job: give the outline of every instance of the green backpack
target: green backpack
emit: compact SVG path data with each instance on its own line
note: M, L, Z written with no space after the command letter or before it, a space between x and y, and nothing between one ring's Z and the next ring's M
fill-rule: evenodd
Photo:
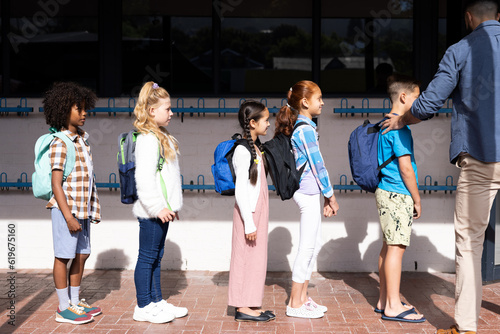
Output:
M51 183L52 173L49 152L50 146L53 140L57 137L64 141L67 149L63 175L63 182L65 181L74 168L76 156L74 144L67 135L52 127L51 127L48 134L43 135L39 137L35 145L34 151L35 153L35 159L34 161L35 171L32 175L32 186L34 197L49 201L52 196L52 187Z

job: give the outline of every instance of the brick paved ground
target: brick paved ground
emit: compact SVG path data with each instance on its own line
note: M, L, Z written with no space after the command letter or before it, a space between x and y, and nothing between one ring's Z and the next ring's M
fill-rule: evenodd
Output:
M318 302L330 308L324 318L313 320L289 318L285 316L286 303L290 289L291 273L269 273L266 284L264 307L276 311L276 321L262 324L234 322L234 309L226 307L228 272L182 271L164 271L162 275L164 295L171 303L188 307L190 315L167 324L138 323L132 320L133 309L136 304L133 271L105 270L86 270L82 287L82 297L103 309L103 313L88 324L77 326L55 322L54 313L57 307L57 298L54 289L50 270L18 270L15 279L15 327L8 324L9 286L7 270L0 270L0 333L195 333L387 333L435 333L435 327L448 327L452 322L453 306L454 274L404 273L402 282L403 300L412 304L427 317L428 321L422 324L413 324L382 321L379 315L373 312L378 292L378 278L376 274L358 273L315 273L310 284L310 295ZM485 285L479 332L500 334L500 283Z

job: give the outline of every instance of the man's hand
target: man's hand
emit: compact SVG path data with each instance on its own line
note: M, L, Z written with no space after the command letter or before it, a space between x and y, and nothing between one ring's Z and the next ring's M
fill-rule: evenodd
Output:
M388 119L382 122L381 125L382 129L387 129L382 133L385 134L392 130L395 130L403 128L406 124L404 122L403 117L393 113L392 113L385 115L386 119L387 117Z

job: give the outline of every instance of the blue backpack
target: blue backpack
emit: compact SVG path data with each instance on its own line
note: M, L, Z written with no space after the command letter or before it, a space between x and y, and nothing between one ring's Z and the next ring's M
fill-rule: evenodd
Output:
M75 148L74 144L68 136L52 127L49 130L49 134L42 135L37 141L34 148L35 158L34 163L35 171L32 175L32 188L34 197L49 201L52 197L52 170L49 153L50 146L53 140L57 137L64 141L66 148L66 159L63 174L63 183L75 167Z
M351 134L349 139L348 146L349 159L351 172L354 181L364 190L370 192L375 192L381 179L380 171L384 168L391 162L397 158L394 154L381 165L378 164L378 144L380 125L384 120L374 124L370 124L369 120L365 120L363 124L355 129Z
M234 151L238 145L243 145L250 150L247 140L241 138L241 134L237 133L231 137L232 139L219 143L214 152L214 163L211 168L215 183L215 190L222 195L232 196L235 192L235 177L232 162ZM252 160L250 166L253 162Z

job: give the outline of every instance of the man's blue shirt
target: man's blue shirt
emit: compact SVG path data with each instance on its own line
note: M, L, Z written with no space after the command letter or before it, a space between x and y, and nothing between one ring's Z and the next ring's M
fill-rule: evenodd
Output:
M451 97L453 101L453 108L451 129L450 160L453 164L462 152L470 154L473 158L485 162L500 162L500 22L492 20L482 23L471 33L460 41L448 48L439 66L438 72L427 88L414 103L411 109L412 114L418 118L424 120L429 118L442 107L447 98Z
M378 144L378 162L380 166L382 164L394 155L398 158L405 155L410 155L412 165L418 185L418 179L417 168L414 157L413 150L413 142L410 128L406 126L401 129L391 131L385 134L381 134L385 129L381 129ZM404 182L401 176L398 159L395 159L384 168L381 171L382 177L378 187L384 190L407 195L411 195Z

